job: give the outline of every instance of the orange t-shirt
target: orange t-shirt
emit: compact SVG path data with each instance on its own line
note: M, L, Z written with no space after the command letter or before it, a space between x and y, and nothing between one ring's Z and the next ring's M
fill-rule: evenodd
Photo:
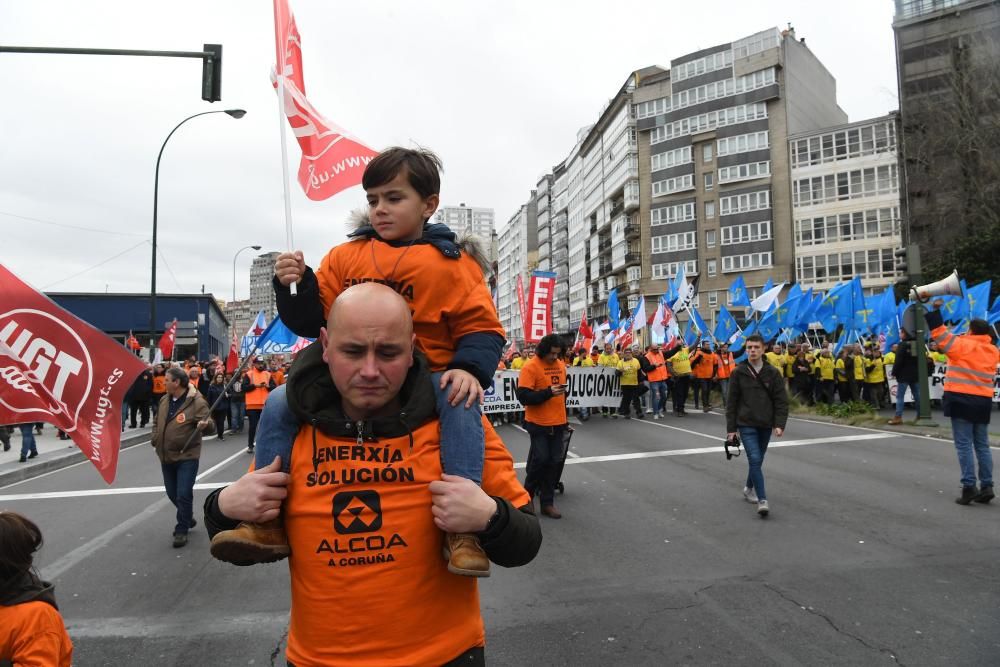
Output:
M452 360L459 339L468 334L489 332L506 336L500 323L481 268L472 257L463 252L457 261L444 257L438 249L428 243L396 248L375 239L359 239L336 246L324 257L316 274L324 316L328 315L332 303L341 292L353 285L364 282L376 282L388 285L400 294L410 306L418 346L428 358L432 371L444 370Z
M692 376L701 379L710 379L714 377L716 373L715 369L717 362L717 357L713 352L706 353L701 350L692 354ZM696 365L694 362L699 356L701 359Z
M731 352L727 352L725 355L721 354L717 355L718 359L718 368L717 377L720 379L728 379L731 375L735 367L734 358Z
M665 361L662 352L654 352L650 351L645 355L648 362L652 364L662 364L647 374L647 380L651 382L664 381L668 378Z
M153 375L152 392L154 394L162 394L166 393L165 379L165 375Z
M253 385L262 384L268 385L272 375L267 371L258 371L255 369L251 369L247 372L248 384L245 396L246 408L255 410L262 409L269 394L268 388L253 387Z
M312 426L303 426L292 451L288 495L284 506L290 547L291 609L287 659L299 667L326 665L441 665L485 641L476 579L449 573L442 552L444 534L434 525L428 483L441 477L439 423L433 419L413 431L413 441L405 437L358 443L356 439L335 439L318 432L314 451ZM487 420L483 419L486 441L482 489L489 494L509 500L516 508L527 504L530 499L516 477L511 456Z
M546 363L540 357L535 356L525 364L521 371L518 385L537 391L559 384L566 385L566 366L560 359L551 364ZM525 405L525 420L541 426L555 426L567 424L565 401L565 394L554 397L539 405Z
M62 618L57 610L48 603L40 601L32 601L10 606L0 606L0 662L9 661L18 667L69 667L72 659L73 645L66 631Z
M286 380L284 371L282 369L278 369L272 373L273 378L277 387L284 384Z

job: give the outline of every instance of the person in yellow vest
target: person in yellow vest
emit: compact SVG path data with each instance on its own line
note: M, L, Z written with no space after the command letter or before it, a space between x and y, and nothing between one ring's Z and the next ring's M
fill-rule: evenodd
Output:
M817 386L817 397L819 402L828 404L832 404L833 400L833 393L835 381L835 372L836 368L834 360L831 353L828 349L823 349L813 363L813 368Z
M631 408L634 407L637 417L642 419L642 408L640 400L640 389L639 374L641 366L639 360L635 358L630 348L624 348L623 356L618 365L617 370L620 377L621 395L621 401L617 412L627 419L631 419Z
M510 369L515 371L519 371L523 368L525 361L521 356L518 351L514 351L511 358Z
M885 366L891 366L895 364L897 350L899 345L893 344L888 352L883 355L883 361Z
M415 348L408 304L392 290L376 283L362 283L341 293L330 311L339 315L339 326L329 328L318 342L300 352L287 386L289 405L301 422L287 475L276 461L209 495L205 503L205 524L213 538L241 521L262 523L276 518L284 503L290 562L291 607L286 656L289 663L300 665L357 664L483 664L485 636L476 578L451 575L441 557L446 532L478 535L489 559L508 568L523 565L535 558L541 543L541 532L526 491L518 481L511 456L493 429L484 424L486 445L481 486L469 479L443 474L439 427L428 359ZM374 285L385 292L362 292L364 299L350 299L351 289ZM392 618L392 632L365 632ZM368 545L367 552L346 553L348 544ZM367 455L377 450L378 462Z
M946 365L948 362L948 358L946 354L939 350L937 342L933 341L928 345L929 355L936 364Z
M845 360L845 365L847 370L850 399L852 401L858 401L861 397L861 392L864 385L865 371L865 360L860 345L848 345L844 348L848 350Z
M848 364L848 350L845 348L838 353L834 366L836 387L840 403L846 403L851 400L850 383L850 374Z
M784 357L784 376L786 380L786 384L790 386L795 376L795 367L797 360L799 350L799 346L795 344L788 344Z
M604 351L598 356L597 366L611 368L617 370L618 364L621 360L618 354L614 350L610 343L604 344ZM609 415L613 416L617 416L615 409L611 407L601 407L602 417L606 419Z
M785 367L787 359L786 359L784 351L780 343L774 343L771 348L764 356L767 362L776 368L783 377L785 377Z
M951 418L954 442L961 471L962 494L955 502L965 506L971 502L988 503L995 497L992 473L993 464L988 432L1000 356L988 322L981 319L970 320L968 334L955 336L944 324L940 311L936 309L927 313L926 322L932 339L947 359L943 398L944 414ZM942 302L938 299L933 306L938 309ZM978 462L978 489L976 467Z
M866 355L865 362L865 391L868 402L878 411L884 402L883 391L885 382L884 361L880 351L876 349L869 349Z
M674 380L673 395L673 406L675 416L681 417L686 416L685 406L689 389L692 374L691 355L689 348L678 341L678 345L663 355L671 361L671 374Z

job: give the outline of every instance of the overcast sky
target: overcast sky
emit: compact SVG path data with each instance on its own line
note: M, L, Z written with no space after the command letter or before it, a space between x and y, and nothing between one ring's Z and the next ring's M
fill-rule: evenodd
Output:
M37 288L50 291L149 292L154 171L157 153L170 130L187 115L210 110L241 107L249 112L241 121L217 114L191 120L166 145L160 172L158 293L207 291L231 299L234 252L249 244L282 251L285 240L278 109L268 76L274 60L272 5L268 0L174 0L167 2L92 0L0 0L0 45L200 51L204 42L224 45L222 103L209 104L200 99L201 63L195 59L0 54L0 262ZM790 22L837 80L839 103L852 121L881 115L897 107L891 0L843 0L837 3L724 0L704 2L646 1L417 2L290 0L302 36L306 93L320 112L374 148L419 144L436 150L444 162L442 203L494 207L499 228L516 211L540 176L565 157L579 128L592 123L632 70L653 64L668 65L671 58ZM288 134L295 244L314 266L329 247L343 240L348 211L365 203L359 186L320 203L307 200L294 180L300 152ZM239 257L236 296L246 298L252 250Z

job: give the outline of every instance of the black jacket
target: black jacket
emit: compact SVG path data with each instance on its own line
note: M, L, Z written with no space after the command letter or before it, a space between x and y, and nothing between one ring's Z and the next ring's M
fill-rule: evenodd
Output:
M297 295L292 297L289 287L283 286L275 276L271 281L275 292L278 313L285 325L295 333L303 337L314 338L319 336L320 328L325 326L327 313L323 312L317 279L311 267L307 267L297 289ZM490 387L506 341L499 334L484 332L465 335L457 341L455 353L447 368L465 370L475 376L484 388ZM459 259L461 252L454 233L444 224L425 224L422 238L412 243L432 245L439 250L446 261ZM373 227L364 225L350 234L348 238L379 238ZM411 242L381 241L395 247L405 246Z
M153 380L151 371L145 370L135 380L128 391L128 396L131 401L139 402L150 401L152 397Z
M346 417L341 407L341 399L322 357L321 345L317 341L299 354L290 373L286 391L289 407L299 420L311 424L328 436L342 438L356 438L360 430L364 440L376 440L380 437L412 436L413 430L436 417L435 410L436 400L426 359L419 351L415 351L415 361L399 394L402 406L398 415L359 422L355 422ZM488 531L478 534L482 545L491 562L506 567L520 566L530 562L538 552L542 539L540 527L530 504L517 509L506 499L495 497L501 515ZM238 523L219 512L217 497L221 489L209 495L205 502L205 523L210 537L221 530L234 528ZM314 452L313 461L319 461Z
M230 406L229 393L224 391L226 386L225 384L219 384L213 383L208 385L207 394L207 401L210 407L214 406L213 411L220 412L228 411ZM222 400L215 404L221 395Z
M738 426L745 426L761 428L785 428L788 416L788 401L784 378L779 370L765 361L759 374L755 378L747 360L736 366L730 379L726 412L727 432L736 432Z

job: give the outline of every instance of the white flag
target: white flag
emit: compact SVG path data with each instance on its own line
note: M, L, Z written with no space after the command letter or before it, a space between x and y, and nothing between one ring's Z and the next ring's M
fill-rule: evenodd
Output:
M751 301L751 309L755 311L768 311L777 299L785 283L781 283Z

